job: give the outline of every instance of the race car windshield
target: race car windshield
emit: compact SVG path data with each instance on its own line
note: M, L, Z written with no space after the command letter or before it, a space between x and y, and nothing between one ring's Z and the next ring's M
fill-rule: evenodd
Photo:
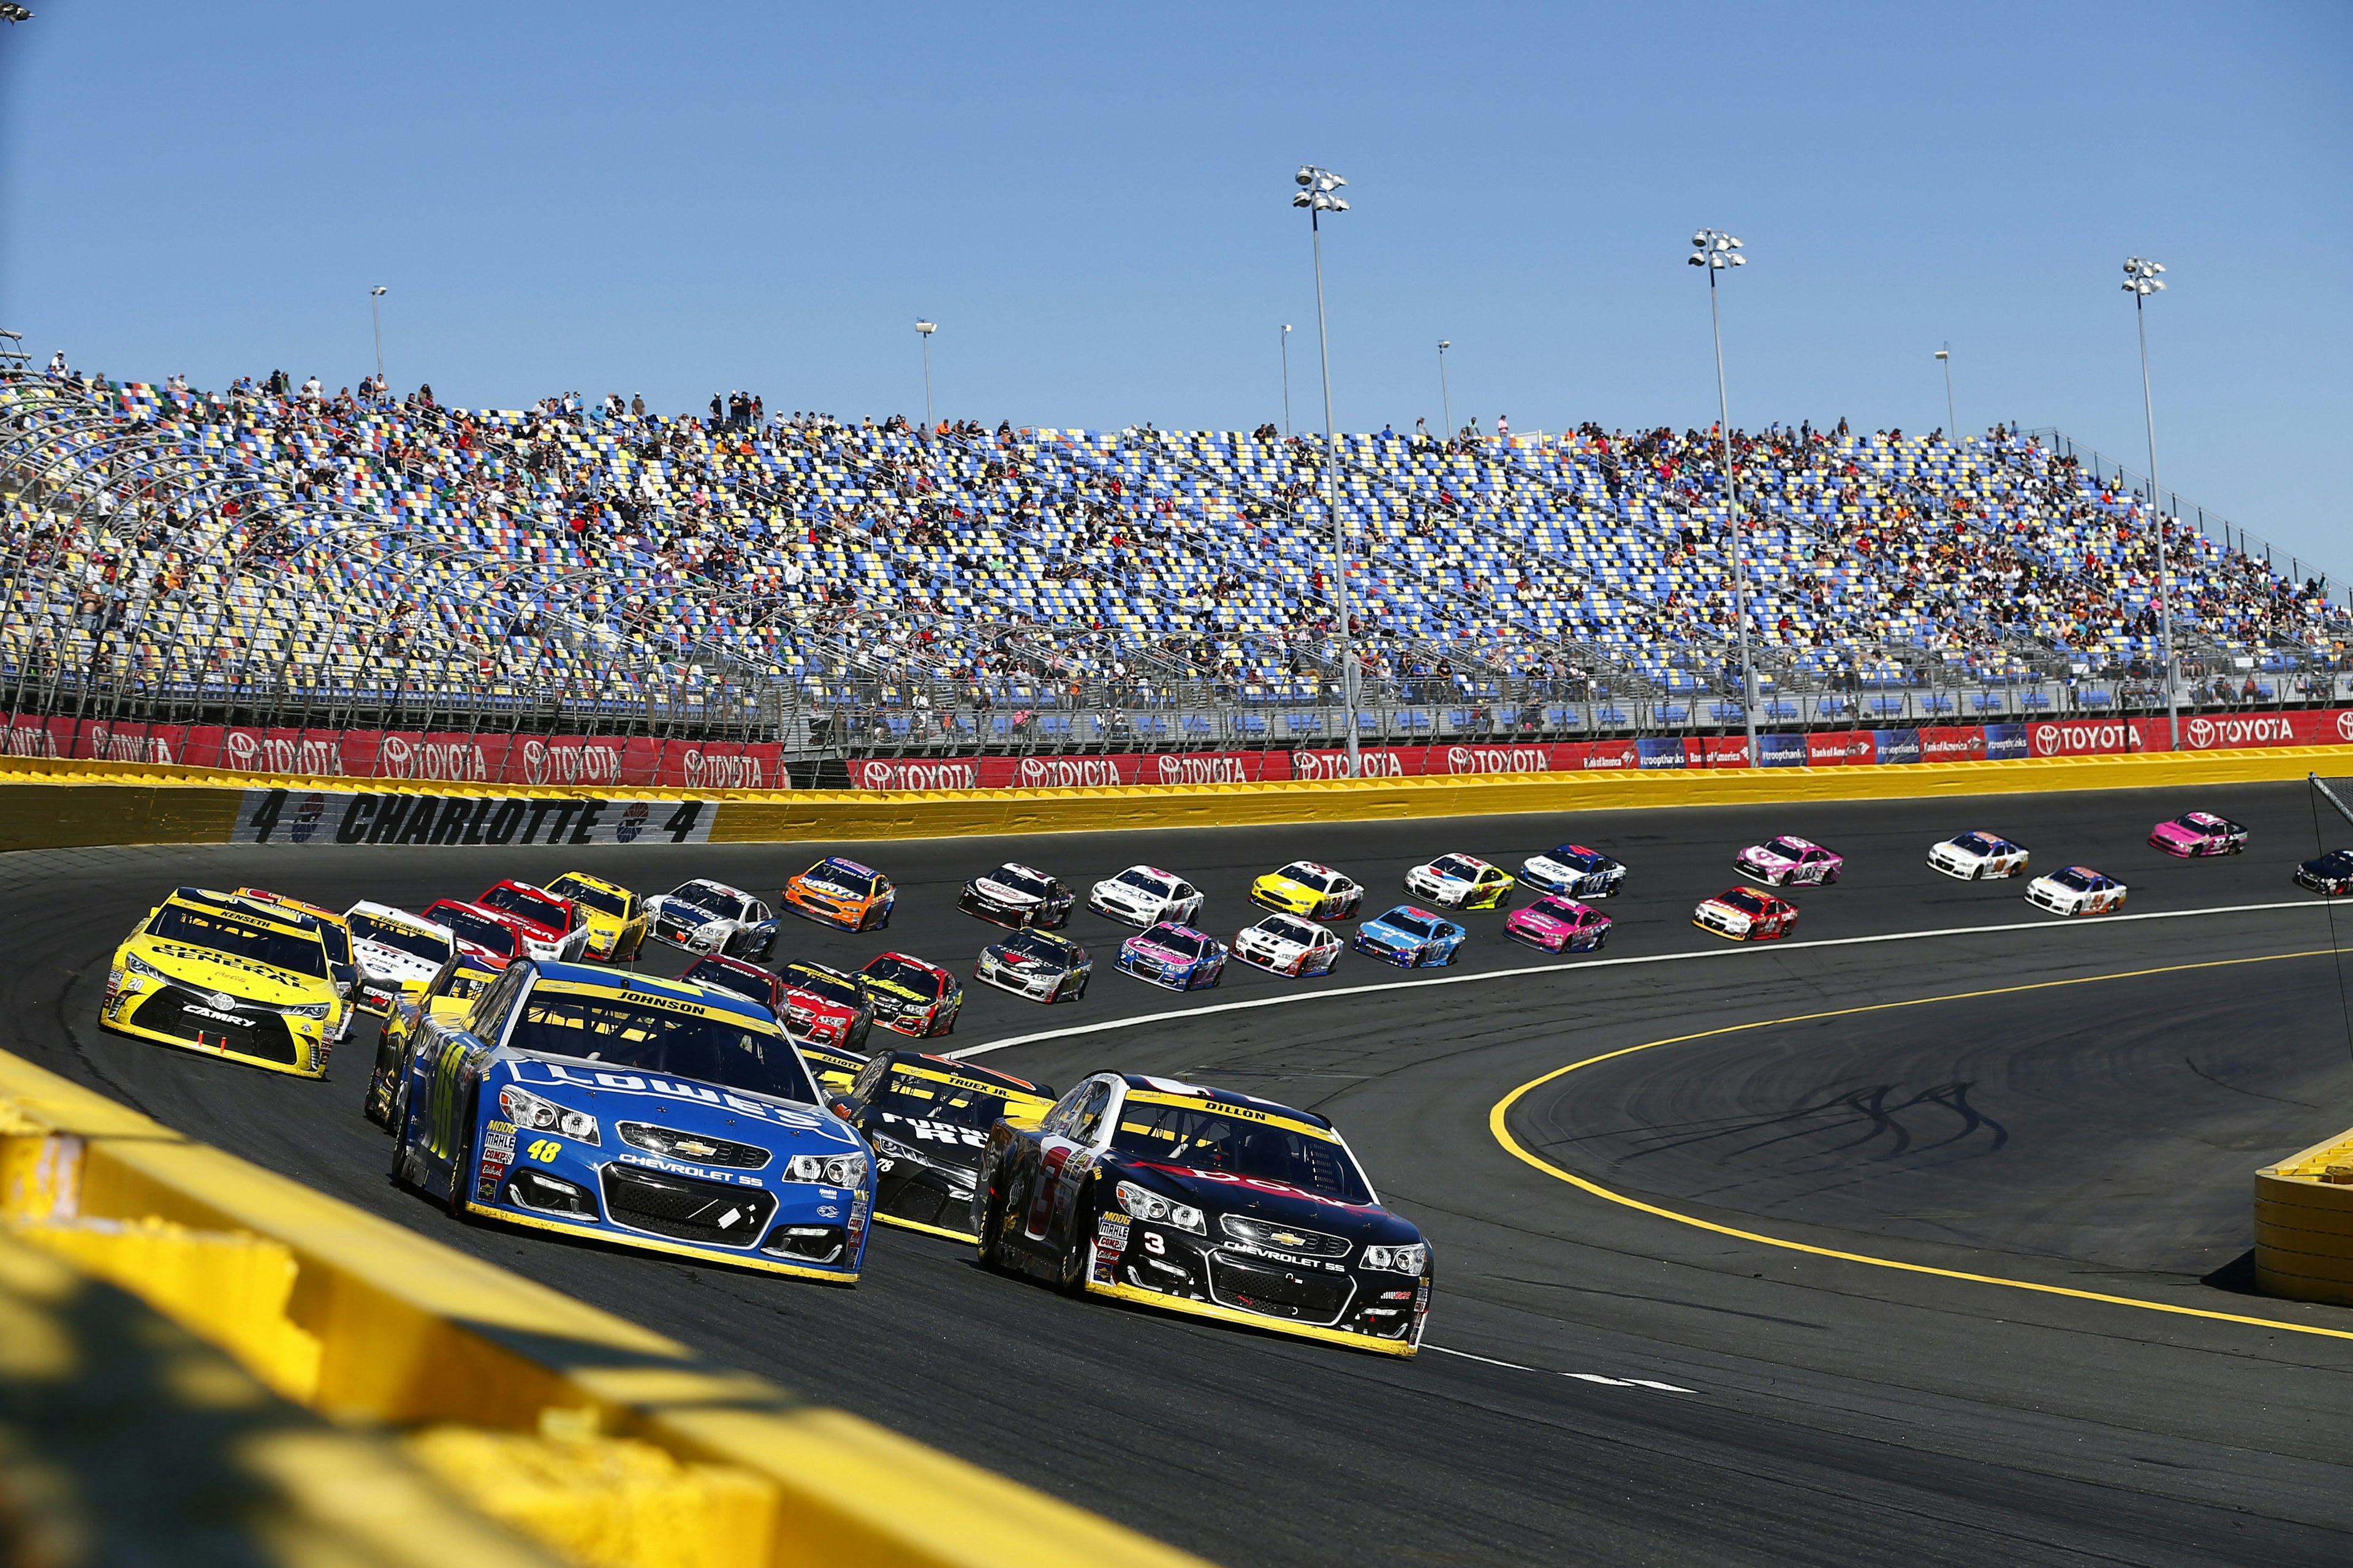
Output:
M2073 890L2084 891L2095 890L2097 883L2096 876L2071 868L2056 873L2052 879L2061 886Z
M863 973L880 982L895 984L925 999L936 999L944 993L944 978L939 973L886 953L864 967Z
M1549 858L1567 868L1580 871L1592 871L1601 868L1602 858L1590 851L1573 846L1564 846L1555 847Z
M1066 964L1073 961L1074 955L1070 946L1049 935L1031 931L1025 931L1002 944L1002 951L1054 964Z
M1784 837L1773 840L1765 847L1767 852L1785 858L1797 859L1801 858L1810 847Z
M681 978L689 981L713 985L765 1005L771 1001L771 991L763 975L747 974L706 958L687 970Z
M1226 1115L1211 1102L1174 1106L1129 1100L1113 1141L1114 1151L1155 1163L1274 1181L1349 1203L1370 1204L1371 1191L1344 1148L1335 1142Z
M814 868L807 875L811 879L826 882L856 896L864 896L873 892L875 877L872 873L850 869L839 862L829 861Z
M2001 853L2004 847L2003 842L1985 834L1973 832L1960 836L1952 841L1953 846L1965 851L1982 856L1989 856Z
M486 907L502 910L552 931L562 931L568 928L568 918L561 907L553 901L510 888L501 887L491 889L480 901Z
M628 912L628 901L623 896L566 876L549 885L551 891L562 894L596 911L617 918L625 918Z
M1475 881L1480 874L1480 868L1459 857L1447 856L1431 863L1431 869L1441 877Z
M2221 821L2199 813L2189 813L2175 819L2174 825L2201 835L2221 830L2227 826Z
M669 1011L622 998L560 993L542 988L533 991L508 1042L518 1050L595 1062L604 1066L638 1069L813 1104L815 1093L797 1051L776 1027L741 1016Z
M682 886L669 895L672 900L682 902L709 913L733 919L741 906L736 896L707 883L691 883Z
M783 972L786 984L795 989L813 994L825 1000L854 1008L865 1006L867 1000L865 994L857 983L844 976L795 963Z
M1302 863L1293 863L1279 873L1280 877L1317 891L1330 891L1334 879L1334 874Z
M1427 938L1435 933L1430 922L1414 916L1393 913L1383 918L1381 924L1402 933L1415 937Z
M984 879L1029 896L1043 899L1050 894L1051 889L1046 882L1019 868L1008 865L1000 867Z
M1260 929L1281 940L1303 946L1313 946L1316 939L1313 930L1298 921L1271 918L1260 922Z
M1725 895L1720 901L1748 914L1757 915L1765 913L1767 907L1764 900L1754 894L1744 891L1734 891Z
M902 1068L892 1072L871 1102L877 1110L909 1120L937 1121L984 1131L990 1129L1006 1111L1010 1091L993 1092L962 1083L952 1083L921 1076Z
M437 921L448 927L455 936L495 954L512 957L517 950L517 936L511 927L468 911L456 910L442 910L433 914Z
M326 951L317 934L252 925L176 905L164 905L150 923L147 934L161 940L174 942L242 958L309 977L323 978L329 973Z
M1166 885L1162 881L1142 871L1132 868L1122 873L1113 880L1116 884L1139 889L1157 896L1166 893Z
M1547 915L1571 924L1576 923L1580 917L1580 910L1571 902L1554 896L1546 896L1538 899L1529 906L1530 911Z
M1198 957L1205 951L1204 939L1200 934L1180 928L1164 925L1156 927L1141 940L1148 941L1166 951L1184 957Z
M356 914L350 917L349 924L353 937L437 963L447 961L451 944L446 940L414 927L365 914Z

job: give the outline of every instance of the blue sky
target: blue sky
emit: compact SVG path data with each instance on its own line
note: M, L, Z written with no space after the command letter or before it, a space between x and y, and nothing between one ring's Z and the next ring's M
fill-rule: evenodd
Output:
M1244 426L1281 416L1280 324L1290 321L1293 419L1320 422L1308 235L1286 197L1303 160L1339 169L1356 205L1326 235L1337 416L1357 429L1440 416L1435 341L1447 337L1454 416L1534 428L1707 425L1715 397L1703 276L1680 262L1697 225L1741 234L1752 258L1725 300L1734 418L1940 426L1946 402L1931 351L1951 342L1961 424L2052 424L2139 468L2146 461L2131 308L2118 267L2136 251L2170 268L2151 320L2162 471L2168 486L2297 552L2353 576L2344 466L2349 311L2340 274L2353 214L2353 8L2343 5L1849 6L1246 6L314 5L37 0L36 21L0 32L0 323L110 374L212 384L279 367L345 385L373 366L366 288L385 284L385 356L396 386L428 380L445 400L512 406L551 391L639 393L670 411L742 385L779 409L921 413L917 316L931 317L940 411L1018 424Z

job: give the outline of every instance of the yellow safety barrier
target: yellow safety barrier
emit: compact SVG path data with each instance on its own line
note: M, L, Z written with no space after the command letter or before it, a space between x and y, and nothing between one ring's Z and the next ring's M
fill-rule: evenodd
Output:
M2339 1305L2353 1305L2353 1130L2255 1173L2255 1265L2257 1288L2267 1295Z
M1198 1560L838 1410L817 1407L757 1377L700 1359L675 1342L196 1142L9 1054L0 1052L0 1216L19 1238L128 1287L324 1415L422 1426L412 1452L494 1514L578 1561L631 1568L768 1568L804 1564L1103 1564L1175 1568ZM572 1493L602 1497L585 1516L559 1506Z
M2353 766L2353 748L2316 747L1827 768L1667 769L1236 784L922 792L739 791L381 781L245 774L137 763L8 760L0 774L0 849L139 843L230 842L245 789L545 799L691 799L717 803L710 842L828 841L1253 825L1863 799L1964 798L2000 794L2173 787L2278 781Z

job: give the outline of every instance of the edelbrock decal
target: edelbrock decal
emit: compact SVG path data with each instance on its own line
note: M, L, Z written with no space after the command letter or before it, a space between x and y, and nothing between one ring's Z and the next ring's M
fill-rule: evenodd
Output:
M713 803L690 800L615 801L579 797L413 795L254 788L244 793L233 842L244 844L351 845L575 845L707 842L717 808Z

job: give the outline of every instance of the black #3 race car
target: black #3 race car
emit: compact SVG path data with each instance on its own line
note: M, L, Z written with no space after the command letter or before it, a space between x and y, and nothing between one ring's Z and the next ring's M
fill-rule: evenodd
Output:
M1001 1118L1031 1124L1053 1108L1054 1089L1013 1076L913 1051L897 1050L875 1056L860 1069L849 1093L832 1101L832 1109L863 1134L875 1152L878 1173L876 1217L884 1223L961 1240L975 1240L970 1219L976 1175L993 1127Z
M1429 1247L1412 1223L1382 1206L1341 1136L1324 1117L1239 1094L1140 1074L1100 1073L1076 1087L1032 1127L1000 1120L992 1130L973 1200L978 1258L987 1268L1031 1273L1061 1288L1403 1357L1417 1353L1434 1280Z

